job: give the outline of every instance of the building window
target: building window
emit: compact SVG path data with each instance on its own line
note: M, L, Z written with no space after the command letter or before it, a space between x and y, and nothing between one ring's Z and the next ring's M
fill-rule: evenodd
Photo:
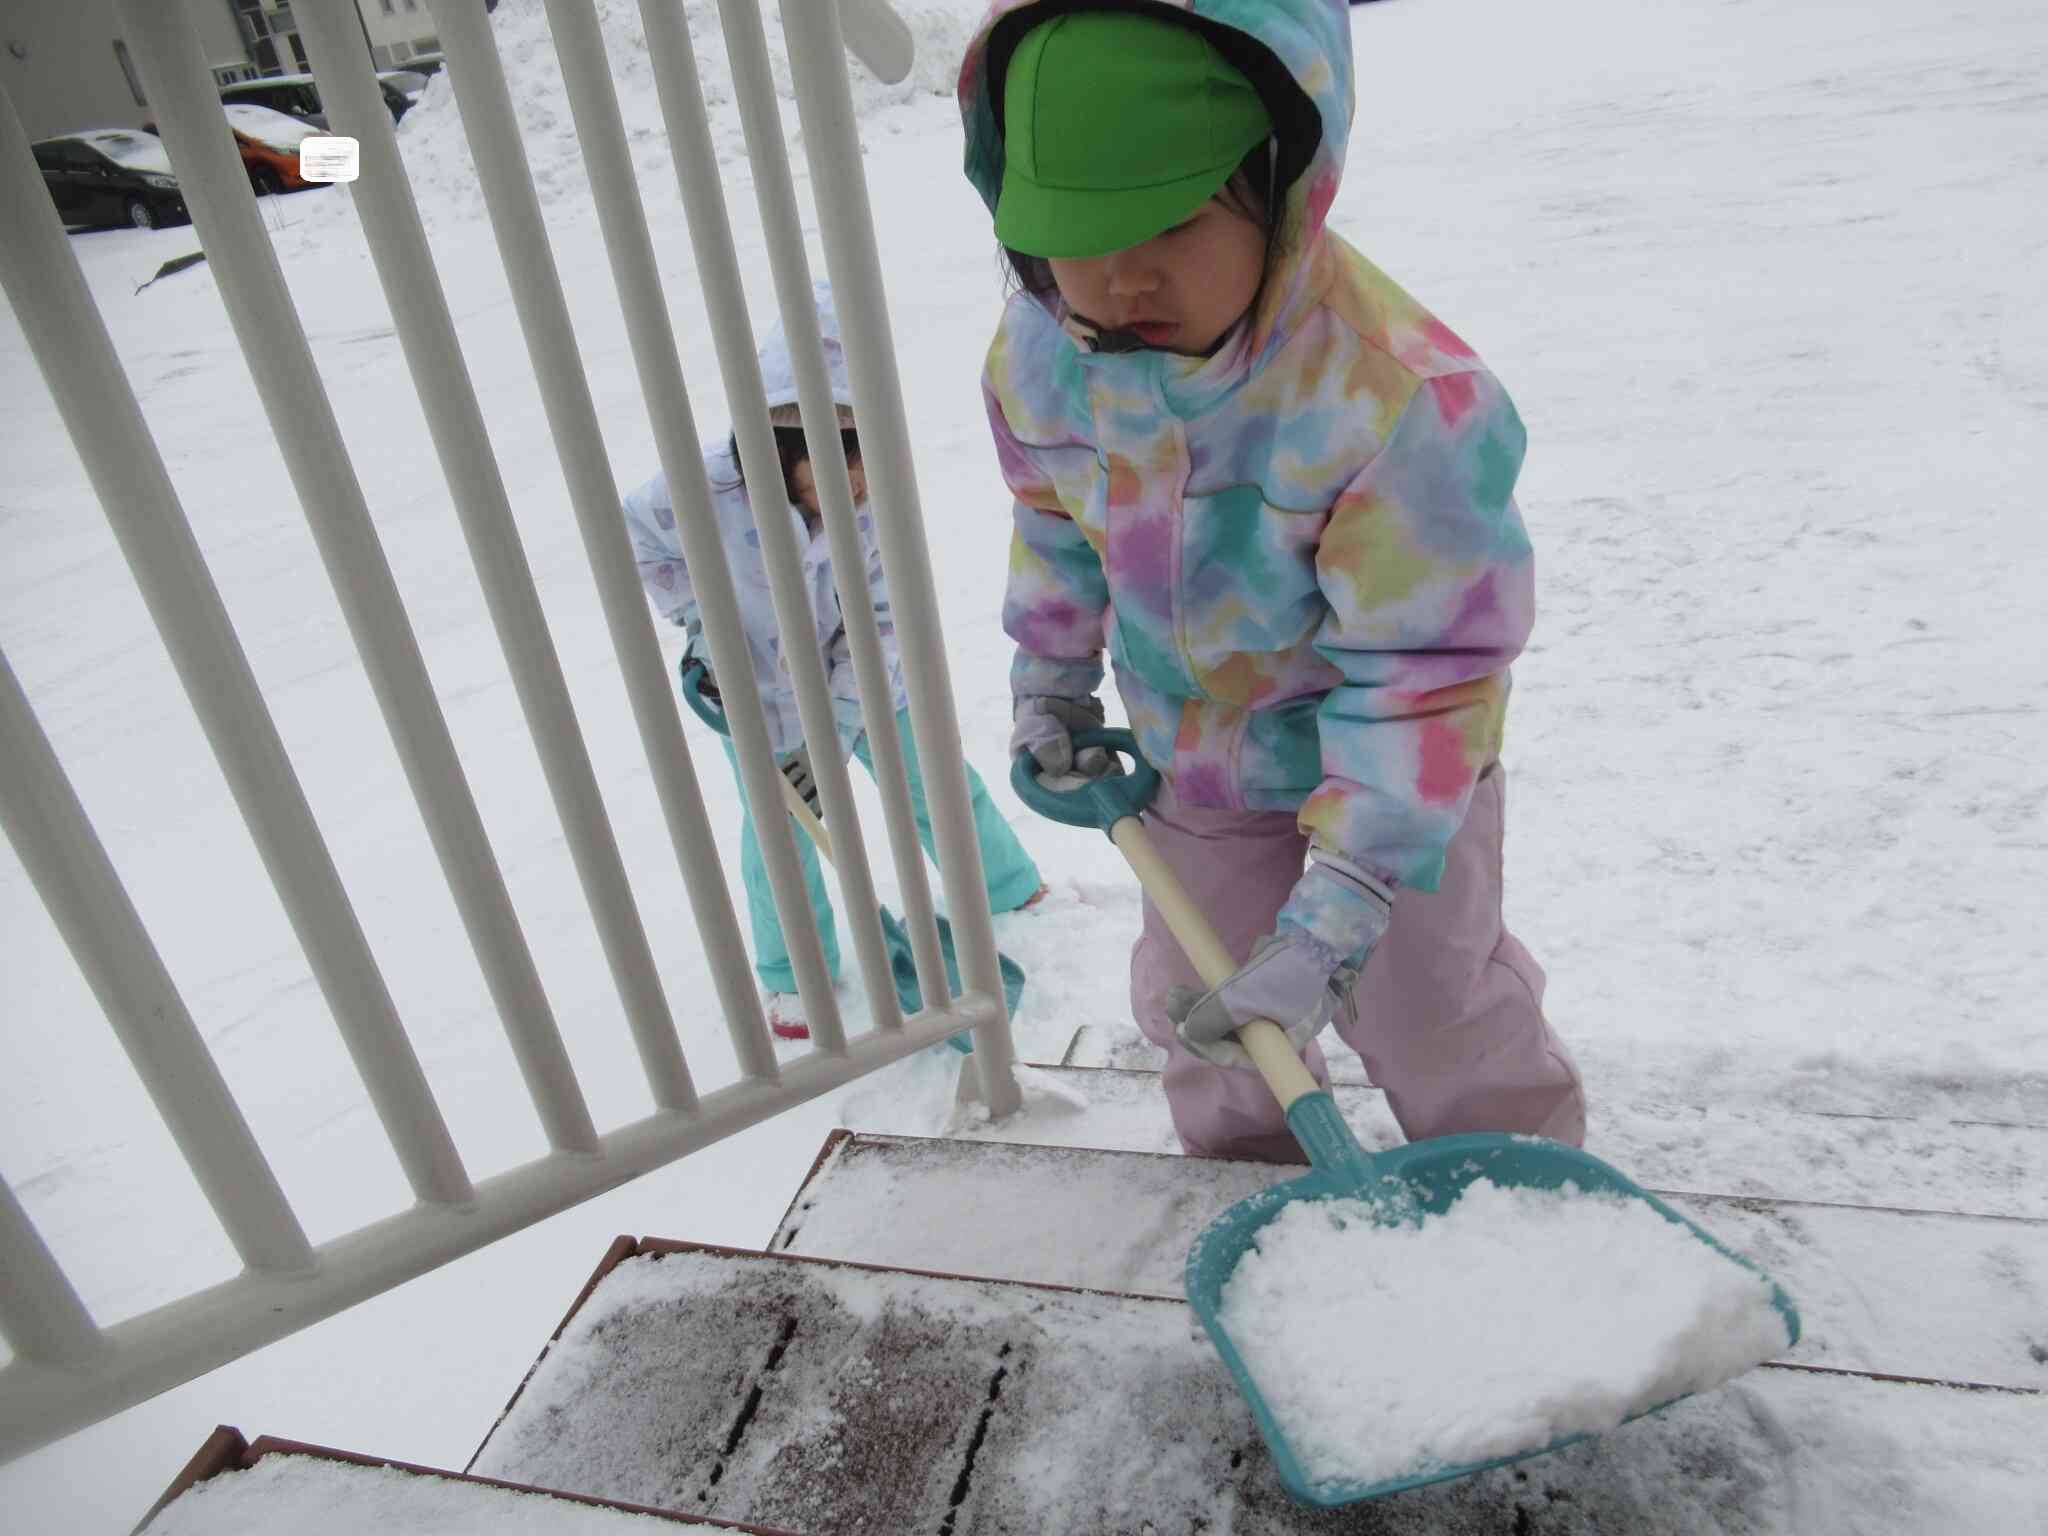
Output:
M127 46L123 40L115 39L112 46L117 61L124 74L136 104L140 106L148 105L141 81Z

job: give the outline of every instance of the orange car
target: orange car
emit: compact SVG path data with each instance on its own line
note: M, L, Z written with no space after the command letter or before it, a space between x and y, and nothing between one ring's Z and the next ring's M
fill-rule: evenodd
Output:
M253 189L259 196L286 190L299 190L315 184L301 177L299 147L302 140L323 131L299 118L254 103L224 102L222 107L228 119Z

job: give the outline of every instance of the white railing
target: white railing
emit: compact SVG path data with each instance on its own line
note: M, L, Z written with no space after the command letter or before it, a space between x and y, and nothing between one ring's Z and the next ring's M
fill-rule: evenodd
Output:
M964 994L950 998L870 603L844 605L926 1008L899 1010L846 766L832 753L817 761L825 812L875 1028L847 1040L785 817L763 817L757 831L811 1022L813 1048L777 1063L620 516L618 496L482 0L429 0L599 597L742 1077L704 1094L694 1084L515 532L504 487L349 0L304 0L295 8L333 130L361 144L352 195L657 1111L600 1132L584 1102L184 8L160 0L115 0L208 260L551 1150L513 1170L473 1183L436 1104L8 102L0 95L0 278L417 1202L347 1236L311 1245L88 821L22 687L0 655L0 821L245 1267L240 1276L110 1327L99 1326L11 1191L0 1183L0 1329L15 1358L0 1371L0 1459L15 1457L966 1028L981 1096L1000 1114L1019 1099L843 54L848 43L886 79L909 68L909 34L882 0L787 0L782 11ZM734 586L710 516L698 436L598 28L582 0L545 0L602 229L715 663L747 676ZM863 571L758 0L719 0L781 310L838 571ZM662 105L748 484L780 486L751 329L683 10L677 0L641 0ZM780 803L777 771L759 701L742 688L725 696L749 800ZM809 634L799 554L779 504L759 520L785 632ZM834 737L822 657L809 645L788 646L807 736Z

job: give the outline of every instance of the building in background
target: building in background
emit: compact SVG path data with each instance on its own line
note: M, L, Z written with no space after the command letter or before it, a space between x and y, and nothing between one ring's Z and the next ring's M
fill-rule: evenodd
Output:
M94 128L139 126L152 117L140 73L124 39L114 0L0 0L0 81L31 140ZM309 66L290 0L153 0L185 8L218 84L306 71ZM378 70L405 66L421 55L439 55L439 42L425 0L356 0L365 43Z
M376 67L380 69L404 68L416 57L427 55L438 57L441 48L433 20L424 0L356 0Z
M0 0L0 81L31 140L93 128L137 127L152 116L138 67L123 37L113 0ZM185 7L218 80L255 72L227 0L162 0Z

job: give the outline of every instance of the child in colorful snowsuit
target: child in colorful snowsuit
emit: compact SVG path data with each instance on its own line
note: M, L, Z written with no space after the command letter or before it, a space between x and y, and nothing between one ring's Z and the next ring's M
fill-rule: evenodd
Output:
M814 621L814 638L824 657L842 758L849 752L874 772L812 468L799 417L793 362L779 323L758 356L781 461L784 497L759 498L764 516L779 508L796 530ZM718 528L735 584L756 688L762 703L771 743L783 772L815 812L819 804L791 677L776 624L766 566L733 436L704 450ZM869 591L877 617L898 735L902 741L916 826L927 852L932 848L931 828L894 630L853 419L850 390L830 290L820 283L816 308L833 392L837 401ZM665 475L658 475L626 497L623 507L642 581L661 615L689 629L692 650L702 653L698 612ZM741 832L741 866L755 946L755 963L771 1028L780 1038L806 1039L808 1028L749 807L745 807ZM970 766L967 773L988 898L997 913L1031 905L1045 893L1038 871ZM835 985L841 965L834 920L815 847L802 834L795 838L808 897ZM723 743L738 775L731 741Z
M1149 900L1132 960L1132 1006L1143 1033L1168 1052L1164 1087L1189 1152L1299 1161L1279 1108L1230 1035L1256 1016L1282 1024L1320 1081L1328 1072L1314 1037L1329 1022L1360 1055L1409 1138L1482 1130L1583 1139L1581 1077L1541 1012L1542 970L1501 923L1502 737L1509 672L1534 618L1531 549L1512 495L1526 436L1502 386L1450 330L1327 228L1354 105L1348 12L1341 0L1204 0L1096 5L997 0L970 47L959 82L970 178L990 208L1017 282L988 356L984 387L999 463L1016 505L1004 628L1015 641L1013 752L1031 750L1042 773L1104 771L1070 736L1099 721L1105 645L1133 731L1166 783L1146 820L1151 837L1243 966L1220 988L1205 988Z

